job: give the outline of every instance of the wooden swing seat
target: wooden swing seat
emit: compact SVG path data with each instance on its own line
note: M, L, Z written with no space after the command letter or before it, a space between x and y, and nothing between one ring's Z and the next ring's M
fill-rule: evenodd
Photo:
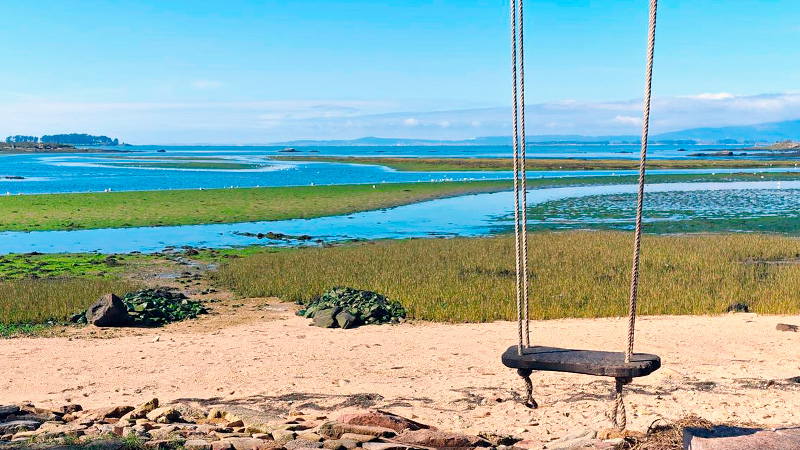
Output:
M656 355L640 353L634 353L629 363L625 363L625 353L589 350L582 350L535 346L525 348L522 355L519 355L517 346L510 346L502 356L502 361L505 366L520 370L565 372L619 378L633 378L647 376L661 367L660 357Z

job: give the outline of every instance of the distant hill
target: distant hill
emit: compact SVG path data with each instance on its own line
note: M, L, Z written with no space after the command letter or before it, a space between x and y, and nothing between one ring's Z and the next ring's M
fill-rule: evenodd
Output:
M800 140L800 120L768 123L753 125L720 127L716 128L707 127L664 133L653 136L655 140L672 139L691 139L706 142L714 142L726 140L735 140L741 142L763 141L772 142L787 140Z
M800 141L800 120L738 126L697 128L650 135L651 142L682 145L690 145L699 143L716 144L750 144L758 142ZM473 146L512 145L512 136L492 136L464 140L448 141L444 140L402 139L368 137L352 140L332 140L328 141L308 140L275 143L275 145L291 147L316 146L421 146L446 145ZM536 135L526 137L529 144L583 144L636 143L640 142L640 137L635 135L586 136L581 135Z

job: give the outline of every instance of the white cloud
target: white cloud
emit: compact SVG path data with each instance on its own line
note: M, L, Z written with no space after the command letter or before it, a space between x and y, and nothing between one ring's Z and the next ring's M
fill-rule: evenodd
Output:
M442 139L463 139L511 134L511 107L468 108L455 102L451 106L429 102L297 100L235 102L58 102L32 98L0 101L0 137L12 134L28 134L35 135L74 132L111 135L132 143L260 143L299 139L348 139L370 136ZM657 97L653 99L651 132L655 134L689 128L752 124L800 119L800 92L746 96L704 94L675 97ZM598 102L571 99L562 101L527 105L527 135L579 134L586 135L638 135L641 123L642 99Z
M638 117L628 116L617 115L617 116L613 118L611 122L616 124L629 125L641 125L643 119Z
M704 93L692 96L688 96L685 98L693 98L705 100L726 100L735 98L736 96L729 93L721 92L719 93Z

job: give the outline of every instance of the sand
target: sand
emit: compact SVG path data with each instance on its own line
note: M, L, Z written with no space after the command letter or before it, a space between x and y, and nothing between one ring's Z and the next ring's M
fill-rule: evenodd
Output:
M136 404L157 396L163 401L182 399L211 404L233 403L278 412L324 410L331 416L357 408L378 407L450 430L502 432L544 442L573 430L607 428L612 380L580 375L537 372L532 376L540 409L531 411L519 403L522 385L519 377L500 363L501 352L515 343L516 323L505 322L455 325L422 323L329 330L312 327L285 305L269 306L255 302L240 313L248 320L226 321L216 316L155 330L97 330L90 327L55 338L19 338L0 341L0 403L28 401L40 406L76 402L87 408L123 404ZM660 354L664 367L653 375L636 381L627 389L628 421L630 429L643 431L657 419L674 420L692 413L713 421L753 422L765 425L800 423L800 380L786 381L800 375L800 333L775 331L776 323L800 324L800 316L786 317L733 314L715 317L641 317L637 323L637 351ZM532 322L533 342L543 345L616 350L623 348L627 326L624 319L570 320Z

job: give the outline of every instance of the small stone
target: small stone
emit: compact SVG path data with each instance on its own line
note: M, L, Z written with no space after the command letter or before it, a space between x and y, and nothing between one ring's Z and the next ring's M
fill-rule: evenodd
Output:
M63 405L52 410L56 414L63 415L77 412L82 411L81 405L77 404L69 404Z
M212 442L211 446L212 450L235 450L232 443L226 440L222 440L218 441Z
M146 414L148 420L158 423L168 423L180 421L181 417L179 412L175 409L171 407L160 407L162 408L157 408Z
M276 430L271 433L271 435L276 442L286 443L295 439L296 437L296 433L292 431L288 430Z
M353 433L343 433L340 438L342 440L349 440L354 441L358 443L364 443L372 441L377 439L377 437L372 435L359 434Z
M297 439L298 439L306 440L314 442L319 442L323 441L323 437L318 434L309 432L304 432L306 433L300 433L297 435Z
M236 420L225 423L225 427L231 428L235 428L244 427L244 423L243 421L239 419L240 420Z
M212 444L204 440L196 439L191 439L184 442L183 447L187 450L212 450Z
M123 416L120 418L126 420L133 420L142 419L146 417L146 415L155 409L159 407L159 402L158 398L154 398L146 402L145 402Z
M779 323L776 327L776 330L780 331L793 332L798 332L800 329L797 325Z

